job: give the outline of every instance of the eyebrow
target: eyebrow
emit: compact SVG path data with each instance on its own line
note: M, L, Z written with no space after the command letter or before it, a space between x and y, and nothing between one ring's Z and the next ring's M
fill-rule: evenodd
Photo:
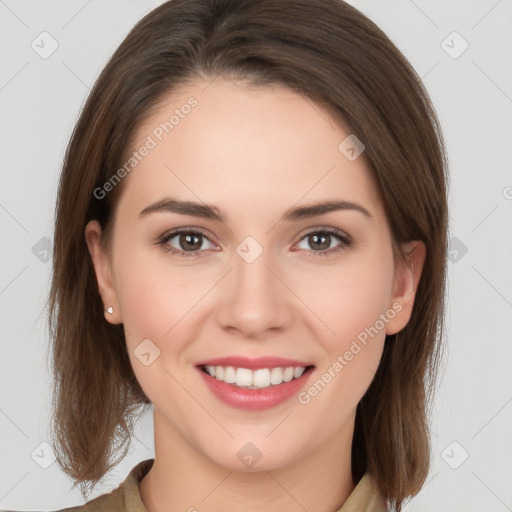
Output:
M139 215L140 219L152 213L159 212L169 212L215 220L220 222L225 223L225 218L218 208L211 205L189 201L182 201L171 198L165 198L144 208ZM368 210L359 204L342 200L333 200L314 203L306 206L292 208L286 211L282 218L284 221L297 221L303 219L322 215L330 212L337 211L351 210L359 212L370 218L372 217Z

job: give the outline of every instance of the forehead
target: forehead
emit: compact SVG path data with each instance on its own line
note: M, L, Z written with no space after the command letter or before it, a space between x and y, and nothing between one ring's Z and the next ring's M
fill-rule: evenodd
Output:
M140 210L149 203L170 195L183 199L217 204L229 215L230 208L237 208L236 214L254 214L256 208L284 210L297 203L325 199L341 199L366 203L366 207L378 215L380 198L363 156L351 161L342 150L350 133L314 102L282 86L254 86L218 77L214 82L198 81L186 85L168 95L151 115L138 127L131 150L139 153L137 162L126 178L125 191L121 200Z

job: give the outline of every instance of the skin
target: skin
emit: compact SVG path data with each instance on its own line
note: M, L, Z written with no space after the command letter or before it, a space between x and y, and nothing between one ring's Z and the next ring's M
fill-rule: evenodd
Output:
M105 308L114 307L114 313L105 315L108 322L124 324L132 366L144 391L154 406L155 464L138 486L147 511L177 510L222 511L228 502L232 511L338 510L356 486L351 475L351 448L356 407L369 386L380 361L386 335L400 331L409 320L425 256L425 244L413 241L403 246L410 254L410 264L394 266L391 235L380 196L362 156L350 162L337 147L350 134L317 105L282 86L258 88L219 77L211 83L197 80L172 93L153 116L139 126L133 149L139 148L155 128L193 95L199 103L127 176L118 206L110 253L100 247L101 228L96 220L87 225L85 234ZM316 366L305 388L311 386L350 346L359 333L372 325L397 302L402 308L306 406L293 397L273 409L255 412L235 409L218 400L203 382L194 365L202 360L231 355L288 357L311 362ZM138 216L147 206L167 197L215 205L226 218L226 223L167 211ZM208 238L199 238L195 256L185 257L166 252L157 239L176 228L200 228ZM363 206L371 217L354 210L335 211L291 222L282 220L285 210L325 200L346 200ZM352 246L343 246L334 236L320 247L306 235L334 228L352 237ZM235 250L247 236L252 236L264 250L254 262L248 264ZM143 365L133 352L144 339L150 339L161 353L149 366ZM249 469L236 454L249 441L262 453L261 459ZM178 235L166 244L186 251Z

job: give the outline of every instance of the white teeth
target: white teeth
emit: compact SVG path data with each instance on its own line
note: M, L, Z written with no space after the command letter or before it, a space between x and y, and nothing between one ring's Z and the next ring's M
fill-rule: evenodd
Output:
M305 367L267 368L252 370L244 368L238 368L206 365L205 368L207 373L218 380L238 386L254 389L266 388L272 385L278 385L300 377L305 371Z
M270 381L272 385L276 385L282 383L283 381L283 373L282 368L272 368L271 370Z
M252 382L255 387L260 388L265 388L271 386L270 373L270 369L259 369L252 372Z
M294 378L298 378L299 377L304 373L305 369L304 367L295 367L294 370Z
M284 382L288 382L292 380L293 379L294 369L293 367L287 367L283 373L283 380Z
M251 370L243 368L238 368L236 371L236 385L240 387L247 387L252 385L253 376ZM228 382L225 378L223 382Z
M223 377L224 382L229 383L235 383L236 381L236 376L235 369L232 367L226 367L224 373L224 379Z

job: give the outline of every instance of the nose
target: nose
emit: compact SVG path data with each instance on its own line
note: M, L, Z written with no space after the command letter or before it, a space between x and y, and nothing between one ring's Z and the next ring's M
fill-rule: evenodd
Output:
M217 319L220 326L224 329L238 334L246 338L259 339L265 338L271 331L276 332L286 329L293 320L292 301L293 295L279 277L279 273L264 251L255 261L249 263L237 255L234 256L234 268L222 281L221 302L217 312Z

